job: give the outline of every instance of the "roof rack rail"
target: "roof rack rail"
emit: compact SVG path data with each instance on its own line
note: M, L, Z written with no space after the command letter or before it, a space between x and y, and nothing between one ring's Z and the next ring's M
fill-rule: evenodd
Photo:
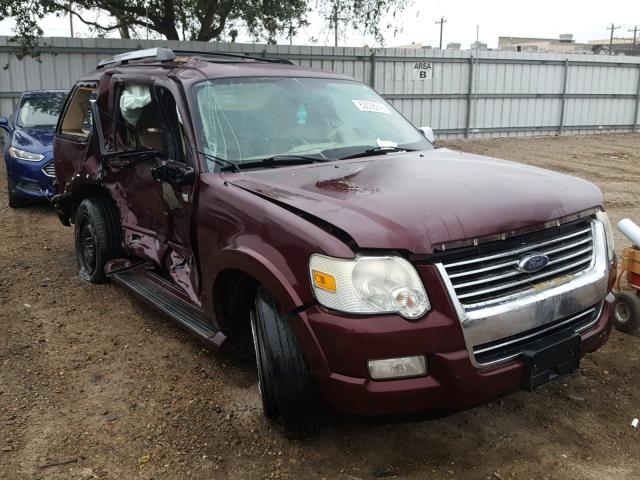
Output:
M171 49L160 47L134 51L133 51L113 56L113 57L104 59L99 62L96 68L99 69L109 66L122 65L134 60L154 60L162 62L174 60L177 57Z
M109 66L123 65L135 60L150 60L162 62L175 60L177 55L193 56L202 57L206 60L208 58L222 57L223 58L249 60L263 62L287 64L293 65L293 61L286 59L254 56L237 53L187 50L174 50L167 48L157 47L155 48L147 49L128 52L104 59L99 62L96 68L99 69Z
M215 52L209 51L180 50L171 50L177 55L212 57L225 57L259 61L263 62L287 64L294 65L294 64L291 60L279 58L253 56L240 53Z

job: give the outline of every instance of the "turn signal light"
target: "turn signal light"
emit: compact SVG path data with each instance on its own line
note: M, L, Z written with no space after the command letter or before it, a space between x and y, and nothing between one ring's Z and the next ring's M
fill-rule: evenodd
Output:
M334 276L317 270L312 270L313 281L315 286L322 289L335 293L337 289L336 288L336 280Z

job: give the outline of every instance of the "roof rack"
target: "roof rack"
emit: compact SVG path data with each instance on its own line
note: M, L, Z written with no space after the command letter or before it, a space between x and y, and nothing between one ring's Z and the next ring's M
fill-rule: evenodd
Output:
M99 62L96 68L99 69L109 66L122 65L134 60L144 60L169 61L173 60L177 57L172 50L167 48L158 47L153 48L128 52L104 59Z
M158 47L154 48L128 52L104 59L99 62L96 68L101 69L107 66L114 66L126 64L131 61L140 60L152 60L162 62L175 60L177 55L192 56L202 57L204 61L215 61L214 58L229 59L228 61L232 61L233 59L286 64L294 64L291 60L275 58L251 56L250 55L221 52L200 51L188 50L174 50L167 48Z
M263 56L264 57L253 56L240 53L215 52L207 51L179 50L172 50L176 55L195 56L206 58L211 57L218 57L234 59L255 60L253 61L267 62L271 63L294 64L291 60L287 59L276 58Z

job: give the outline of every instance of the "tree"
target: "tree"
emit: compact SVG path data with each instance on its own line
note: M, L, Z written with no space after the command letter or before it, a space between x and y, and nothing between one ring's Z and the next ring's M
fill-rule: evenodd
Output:
M312 9L325 16L337 12L339 16L349 19L349 24L357 31L373 35L378 41L382 40L382 31L391 25L381 25L384 16L393 19L412 0L336 0L325 2L318 0L77 0L0 0L0 10L7 13L6 17L15 19L14 40L22 48L19 57L26 55L37 55L38 38L43 34L38 22L47 14L71 15L93 28L99 36L117 30L123 38L140 37L143 31L152 31L169 40L193 40L197 41L228 40L234 41L240 28L246 30L257 40L265 40L272 43L277 35L284 33L294 34L299 27L307 24L306 16Z
M395 34L401 29L396 21L398 14L411 4L414 0L333 0L328 2L317 1L317 9L325 18L330 19L335 16L342 19L354 30L364 34L371 34L379 44L384 43L383 32L390 30Z

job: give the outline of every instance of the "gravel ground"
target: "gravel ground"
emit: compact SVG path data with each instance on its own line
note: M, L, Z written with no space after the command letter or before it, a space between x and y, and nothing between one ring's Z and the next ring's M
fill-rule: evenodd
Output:
M631 419L640 415L640 339L614 332L605 348L583 359L581 371L536 393L519 392L498 401L442 419L396 423L336 417L319 437L305 441L286 440L277 426L263 419L252 366L203 349L193 338L113 284L95 286L78 279L71 230L62 226L48 207L7 208L4 167L0 170L0 479L159 479L284 478L367 479L387 475L415 479L640 479L640 432L630 426ZM592 181L602 188L613 222L627 215L640 221L639 196L640 135L593 136L445 142L453 148L519 161L577 175ZM618 251L626 243L618 236Z

